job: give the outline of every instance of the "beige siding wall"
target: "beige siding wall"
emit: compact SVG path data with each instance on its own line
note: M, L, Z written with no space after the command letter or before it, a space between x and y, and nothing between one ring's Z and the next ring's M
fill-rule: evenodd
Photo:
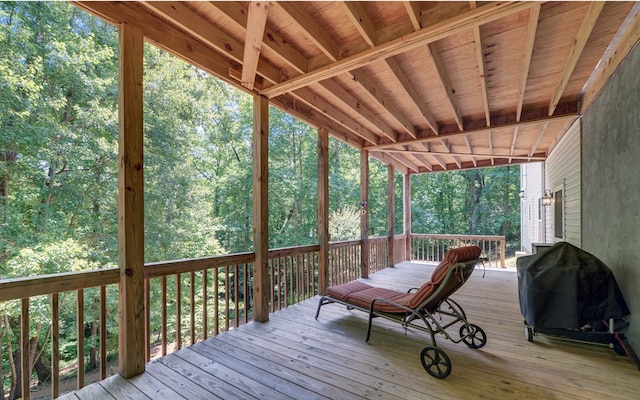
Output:
M545 164L547 188L551 190L554 194L561 190L563 198L562 205L563 216L562 221L562 237L555 237L555 214L557 198L554 197L552 206L545 207L546 217L546 233L545 242L552 243L562 241L566 241L581 248L581 157L580 153L581 145L581 122L579 118L567 132L549 156Z
M541 161L537 163L531 163L522 165L521 170L521 187L524 191L524 197L521 202L521 244L522 250L530 254L532 253L532 243L545 242L544 221L544 207L540 207L540 200L544 191L543 187L544 165Z

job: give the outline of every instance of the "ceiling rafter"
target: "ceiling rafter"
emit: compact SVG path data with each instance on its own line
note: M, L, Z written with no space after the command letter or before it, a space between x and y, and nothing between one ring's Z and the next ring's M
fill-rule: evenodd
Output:
M444 63L441 60L437 50L435 44L431 43L426 46L427 52L425 52L426 55L434 65L439 78L438 81L443 92L445 93L454 118L458 126L460 131L464 130L461 114L454 97L455 90L454 90L450 81L447 75Z
M484 60L481 32L479 26L475 26L473 30L474 32L474 36L477 60L478 62L479 78L481 89L487 127L491 125L490 111L489 106L487 89L486 76L486 68Z
M244 61L245 46L235 40L223 31L212 25L208 21L197 14L182 3L156 2L140 2L146 7L153 12L170 21L180 28L213 48L217 51L227 56L236 63L240 64ZM257 61L256 69L259 74L273 83L277 83L281 81L281 73L279 69L263 60ZM132 16L126 18L132 22L138 20L140 24L144 24L143 16Z
M249 3L248 11L246 37L245 41L241 82L242 85L250 90L253 90L256 72L262 48L262 39L266 25L269 6L269 2L259 2L253 1Z
M458 167L459 168L461 168L461 164L459 159L454 154L452 150L452 147L448 140L443 138L441 141L442 145L447 149L446 155L451 155L451 156Z
M397 133L392 130L383 120L373 113L364 105L355 98L343 87L333 80L328 80L318 83L334 96L337 101L345 105L363 117L363 119L369 123L372 130L387 138L393 142L397 141Z
M415 31L421 30L421 9L420 3L411 1L403 1L403 5L404 5L413 27Z
M536 151L539 144L548 126L549 122L545 122L540 129L534 142L529 152L529 155L533 155Z
M403 128L412 138L416 138L418 133L415 127L407 117L392 102L388 100L388 97L377 84L370 79L365 71L359 70L352 72L353 80L363 88L369 94L370 98L378 103L381 107L385 109L392 118L400 124Z
M421 112L434 134L439 134L439 128L436 120L429 110L427 105L422 99L420 95L404 72L398 62L395 58L389 58L384 61L385 63L397 79L401 86L412 101Z
M313 18L303 7L303 2L272 2L273 6L278 8L289 16L292 22L301 30L307 33L308 37L333 63L340 59L340 55L339 46L334 39L330 37L316 19Z
M563 69L561 77L559 82L556 86L549 105L549 111L548 115L553 115L557 105L561 98L565 88L568 83L590 35L592 30L595 25L602 10L606 2L596 1L590 3L589 8L581 25L576 39L571 47L568 58Z
M582 90L580 96L582 109L586 109L591 103L606 83L608 78L612 72L616 70L624 58L640 39L640 2L636 2L627 15L621 27L622 32L617 35L617 40L612 41L606 51L602 59L598 64Z
M537 29L541 4L539 3L534 3L529 11L529 18L525 43L522 71L519 89L517 106L516 111L516 120L520 121L524 100L526 88L534 45Z
M264 45L277 54L280 60L286 63L298 73L305 73L308 69L308 62L305 56L292 46L276 32L266 24L263 40ZM237 29L246 29L248 10L241 3L226 1L206 2L209 8L216 10L216 16L235 23Z
M491 130L488 130L487 132L488 136L489 150L489 154L494 155L493 140L493 134ZM491 161L492 166L494 163L494 159L492 156Z
M347 15L360 34L370 47L374 47L377 43L377 32L375 27L369 16L360 2L354 1L342 1L341 3L344 7Z
M352 132L370 144L377 144L379 141L379 137L373 133L349 116L336 107L330 102L326 101L322 96L308 88L301 88L292 93L299 101L303 101L318 112L325 115L330 119Z
M509 154L511 156L513 156L515 149L515 147L517 140L519 129L519 128L517 125L514 129L512 139L512 141ZM510 157L509 159L509 163L511 162L513 157Z
M470 154L473 155L474 152L473 149L470 139L468 135L464 135L465 142L467 146L467 148ZM474 156L472 156L472 161L475 167L476 166L477 168L477 158Z
M476 26L490 22L531 7L527 2L491 2L457 16L444 19L440 23L435 23L416 32L411 33L345 58L332 64L324 66L292 78L287 81L262 90L262 94L268 97L274 97L312 83L330 78L379 60L394 56L414 49Z

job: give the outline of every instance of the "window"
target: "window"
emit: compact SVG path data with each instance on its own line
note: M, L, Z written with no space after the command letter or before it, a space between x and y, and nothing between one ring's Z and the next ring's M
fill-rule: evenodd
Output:
M564 238L564 234L563 229L564 225L563 206L563 192L564 191L560 190L555 192L554 197L554 229L556 238Z

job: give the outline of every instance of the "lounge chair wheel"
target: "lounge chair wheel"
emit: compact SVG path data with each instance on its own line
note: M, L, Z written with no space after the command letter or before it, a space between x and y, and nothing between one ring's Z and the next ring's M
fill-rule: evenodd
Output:
M424 368L429 374L436 378L443 379L449 375L451 371L451 363L449 358L444 351L438 348L430 346L426 346L421 353L421 361Z
M483 347L486 343L487 340L486 335L482 328L474 324L462 325L460 329L460 336L465 344L466 344L471 348L477 349Z

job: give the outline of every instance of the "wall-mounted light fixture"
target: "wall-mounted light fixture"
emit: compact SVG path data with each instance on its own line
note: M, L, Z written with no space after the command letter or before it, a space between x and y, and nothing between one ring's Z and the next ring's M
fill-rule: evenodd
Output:
M552 203L553 196L551 191L548 189L546 189L542 198L542 205L545 206L550 206Z
M521 200L524 200L525 196L525 190L523 189L521 189L519 193L519 196Z

